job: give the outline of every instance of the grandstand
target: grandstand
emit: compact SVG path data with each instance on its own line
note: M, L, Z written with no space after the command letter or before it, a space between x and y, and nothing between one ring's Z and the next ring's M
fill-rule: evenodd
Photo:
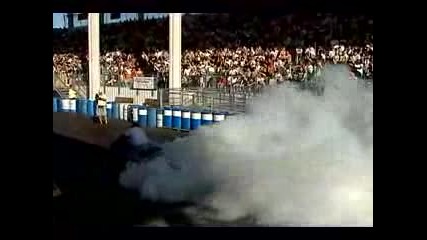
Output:
M181 64L182 86L188 88L224 88L247 89L290 81L301 81L319 73L324 65L330 63L340 63L347 64L357 77L373 78L373 26L372 18L368 16L338 16L330 14L273 16L233 16L229 14L184 14L182 18L182 57ZM147 19L103 25L100 30L100 62L102 86L117 88L116 92L128 92L127 88L132 85L134 77L149 76L165 80L167 85L169 72L168 33L169 19L165 18ZM86 86L88 82L87 35L84 29L72 31L68 29L54 30L54 67L57 83L66 82ZM149 91L140 91L138 101L142 101L146 98L156 98L156 94Z

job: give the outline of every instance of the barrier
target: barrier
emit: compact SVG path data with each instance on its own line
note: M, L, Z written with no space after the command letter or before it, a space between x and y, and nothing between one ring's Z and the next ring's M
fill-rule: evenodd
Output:
M119 119L121 120L125 120L124 115L125 104L124 103L120 103L118 104L119 106Z
M61 112L69 112L70 108L70 100L68 99L61 99Z
M87 100L85 99L81 99L81 110L82 114L86 114L84 115L88 114L87 104Z
M238 114L232 113L227 113L226 116L226 120L229 121L237 118Z
M95 101L93 100L88 100L87 103L87 113L89 117L94 117L95 115Z
M164 122L163 120L163 126L167 128L172 128L172 112L171 108L167 107L165 107L163 112L164 112L163 118Z
M125 121L129 121L131 120L130 116L131 118L131 107L129 107L133 104L125 103L124 106L123 113L123 117Z
M213 114L210 112L202 112L202 116L201 125L208 125L212 124L213 118Z
M123 103L122 115L123 113L123 120L125 121L129 121L129 104L125 103L124 105Z
M76 99L69 99L69 110L70 112L74 112L75 114L76 110Z
M197 129L204 125L209 125L213 123L219 123L233 117L227 112L221 112L201 111L187 109L183 109L177 106L160 108L150 107L148 108L144 106L132 104L112 102L107 102L106 111L107 109L107 117L127 121L138 123L141 127L158 128L170 128L188 131ZM54 97L53 100L53 112L74 112L91 117L96 116L96 104L94 100L79 99L75 100L67 99L62 99Z
M119 104L115 102L113 102L112 105L112 118L115 119L119 119Z
M57 98L57 110L58 112L62 112L62 107L63 109L62 104L62 99L61 98Z
M87 100L85 99L77 99L76 102L76 109L77 113L87 115Z
M195 130L199 128L201 125L201 112L196 111L191 113L191 130Z
M139 120L139 107L141 106L137 105L131 105L132 113L132 122L137 123Z
M217 113L213 113L213 121L214 123L218 123L225 120L225 115L227 115L223 112L215 112Z
M76 99L76 112L80 114L83 114L81 108L82 110L81 104L82 106L82 99Z
M188 110L182 110L181 127L182 129L187 130L191 130L191 112Z
M179 129L181 129L181 121L182 113L180 108L178 108L176 107L172 109L172 128Z
M137 108L138 112L138 124L142 127L146 127L147 125L147 111L146 107L141 106Z
M157 113L157 109L155 108L148 108L147 111L147 126L151 128L156 128L157 122L156 123Z
M107 114L107 118L112 118L112 102L107 102L106 108Z
M157 117L156 115L157 121L157 125L156 123L157 128L162 128L163 126L163 110L161 109L157 109L157 113L156 111Z
M58 110L58 99L57 98L53 98L53 112L57 112Z

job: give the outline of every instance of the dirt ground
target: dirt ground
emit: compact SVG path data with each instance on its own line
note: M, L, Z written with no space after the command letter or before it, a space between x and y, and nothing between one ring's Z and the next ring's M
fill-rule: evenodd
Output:
M116 172L113 168L117 165L108 150L109 145L131 124L120 120L109 120L109 126L105 128L93 123L91 118L71 113L53 113L53 169L54 199L53 203L54 211L54 226L66 224L75 226L83 224L131 224L140 223L168 212L175 207L159 204L145 203L141 201L136 193L126 191L119 186L117 182L112 182L108 179L117 179ZM188 135L188 133L167 129L151 128L146 130L148 136L155 141L160 142L172 141L176 138Z
M110 120L107 129L93 123L90 118L70 113L53 113L53 215L54 239L77 239L84 226L109 226L113 225L130 226L159 226L197 226L201 224L186 216L182 209L193 204L188 202L176 203L165 203L142 200L137 192L124 189L120 186L117 180L123 166L121 162L114 158L107 148L130 124L119 120ZM167 129L146 129L147 135L155 141L160 142L172 141L176 138L188 135L188 133Z

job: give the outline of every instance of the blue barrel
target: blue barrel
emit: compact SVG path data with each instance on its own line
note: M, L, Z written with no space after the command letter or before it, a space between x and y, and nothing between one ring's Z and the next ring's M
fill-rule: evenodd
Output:
M119 103L119 119L124 120L125 120L124 112L125 106L125 104L123 103Z
M225 115L225 120L227 120L227 117L232 114L228 113L230 112L223 112Z
M119 104L115 102L113 102L112 105L112 118L117 119L119 119Z
M157 115L157 109L155 108L148 108L147 115L148 115L147 120L147 126L151 128L156 128L157 122L156 123Z
M107 102L106 109L107 113L107 117L109 120L112 116L112 102Z
M90 118L91 117L95 116L95 101L93 100L88 100L87 103L87 114Z
M156 115L157 113L156 120L156 124L157 128L162 128L163 126L163 110L161 109L159 109L155 112L157 112Z
M61 99L61 112L69 112L70 110L70 100L68 99Z
M130 106L131 112L130 110L131 114L131 121L135 123L138 123L139 119L139 110L140 106L138 105L132 105Z
M172 128L179 129L181 129L181 118L182 114L181 109L177 108L173 108L172 111Z
M225 119L225 115L227 115L223 112L217 112L213 113L213 121L214 123L218 123L224 121Z
M182 110L182 111L181 115L182 113L181 121L182 129L186 130L190 130L191 128L191 112L188 110Z
M70 112L74 112L75 113L77 109L76 99L69 99L69 110Z
M140 106L138 109L138 124L142 127L146 127L147 125L147 111L146 107Z
M201 112L195 111L191 113L191 129L194 130L199 128L201 124Z
M202 116L201 125L207 125L212 124L213 118L213 114L210 112L202 112Z
M235 113L226 113L226 119L227 121L235 119L239 117L239 115Z
M58 99L57 98L53 98L53 112L57 112L58 110Z
M81 99L81 105L80 110L82 113L82 114L86 116L87 114L87 100L85 99Z
M82 113L82 99L76 99L76 112L80 114Z
M131 116L132 112L131 109L132 111L131 107L133 107L129 104L123 104L122 112L121 114L123 115L123 119L124 121L128 121L132 120Z
M61 98L57 98L57 110L58 112L62 112L62 103Z
M77 110L78 110L77 112L84 115L87 115L87 100L85 99L79 99L78 101Z
M167 107L165 107L163 111L163 127L168 128L172 128L172 112L171 108Z
M129 114L129 104L127 103L119 103L119 119L126 121L130 120L129 119L128 112Z

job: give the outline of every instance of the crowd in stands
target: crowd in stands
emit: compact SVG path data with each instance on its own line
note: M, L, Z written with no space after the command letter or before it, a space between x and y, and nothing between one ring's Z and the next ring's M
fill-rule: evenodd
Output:
M356 77L373 80L373 17L359 15L343 16L328 14L292 14L284 16L269 15L251 16L224 14L198 14L196 15L184 15L182 19L182 81L184 85L203 87L210 86L244 86L272 84L287 81L300 81L312 78L318 75L325 64L334 63L347 64ZM101 46L101 71L104 82L111 85L120 82L129 82L136 76L155 76L167 79L169 67L168 42L169 20L164 18L141 21L129 21L101 26L100 42ZM56 74L74 82L87 80L88 64L87 29L54 29L53 52L53 69Z

